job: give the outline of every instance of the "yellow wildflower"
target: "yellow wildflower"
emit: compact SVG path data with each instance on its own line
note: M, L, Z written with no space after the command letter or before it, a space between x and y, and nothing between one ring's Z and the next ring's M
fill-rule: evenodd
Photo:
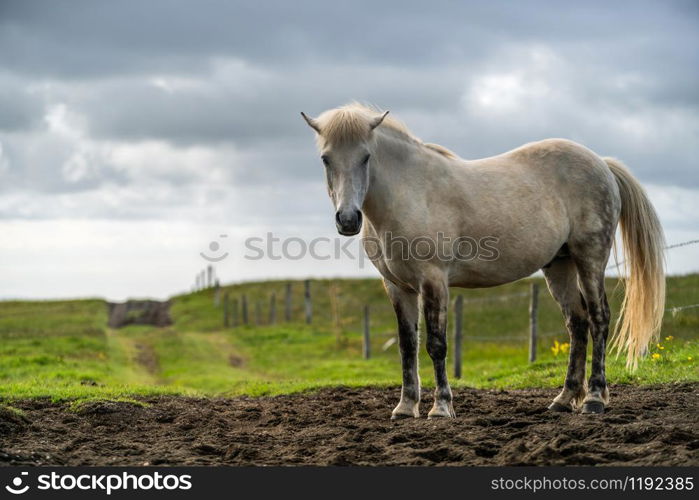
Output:
M661 358L661 355L658 353L653 353L651 357L652 357L652 359L656 360Z
M554 340L554 344L551 348L551 350L554 356L558 356L559 353L564 354L568 352L570 347L570 344L566 342L562 343L561 344L558 340Z
M554 340L554 344L551 348L551 350L554 356L556 356L559 354L560 350L560 343L556 340Z

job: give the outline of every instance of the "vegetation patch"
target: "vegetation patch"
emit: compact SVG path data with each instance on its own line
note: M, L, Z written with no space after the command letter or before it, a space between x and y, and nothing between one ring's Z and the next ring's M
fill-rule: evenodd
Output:
M291 282L291 319L287 322L284 300L287 282L275 281L224 286L218 293L211 289L172 298L173 325L163 328L135 324L116 330L107 328L107 307L100 300L17 302L0 302L0 398L8 403L25 398L48 398L52 401L118 400L165 395L213 396L274 395L317 390L324 387L390 386L400 383L400 358L397 343L386 342L397 336L394 315L379 279L339 280L312 280L313 323L306 324L302 282ZM463 377L451 383L456 388L553 388L562 386L567 364L568 340L559 308L546 292L539 295L539 338L536 363L528 363L528 310L531 279L492 289L451 291L464 296ZM699 339L699 308L675 310L671 308L699 302L699 275L667 278L669 310L664 319L662 335L634 373L625 369L623 360L609 353L607 372L609 383L654 384L698 381ZM363 306L370 306L371 359L362 359ZM420 373L424 387L433 386L432 367L422 337L420 352ZM229 306L238 303L236 326L223 326L223 298L228 294ZM607 283L612 311L618 311L621 291L611 279ZM270 324L270 297L276 297L276 322ZM242 324L242 298L248 303L248 325ZM448 361L450 375L454 352L450 351Z

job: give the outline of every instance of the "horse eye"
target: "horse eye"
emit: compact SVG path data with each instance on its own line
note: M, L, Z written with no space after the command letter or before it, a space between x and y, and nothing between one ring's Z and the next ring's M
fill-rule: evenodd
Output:
M362 161L361 165L366 165L368 162L370 158L370 154L367 154Z
M325 166L328 167L330 162L327 156L323 155L324 156L321 156L322 161Z

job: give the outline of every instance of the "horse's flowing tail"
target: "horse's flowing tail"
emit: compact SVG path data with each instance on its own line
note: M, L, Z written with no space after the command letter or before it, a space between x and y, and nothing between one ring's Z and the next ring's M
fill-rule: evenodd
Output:
M627 353L627 368L635 369L639 358L647 352L648 344L659 336L665 305L665 278L663 249L665 245L663 232L658 217L643 188L622 162L612 158L604 158L616 179L619 188L621 199L620 227L624 254L623 271L625 282L625 293L618 321L615 326L612 345L618 353L625 349Z

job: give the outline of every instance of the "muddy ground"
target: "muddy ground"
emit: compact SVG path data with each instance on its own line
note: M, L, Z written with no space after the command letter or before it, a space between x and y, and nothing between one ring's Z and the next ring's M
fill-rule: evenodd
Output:
M605 415L556 414L544 410L557 391L551 390L490 391L466 389L455 391L456 421L424 419L432 395L425 394L422 407L423 419L392 422L388 418L400 391L395 388L328 389L315 393L263 398L207 399L164 397L142 399L146 405L110 402L89 403L78 407L35 400L12 403L22 414L0 410L0 465L543 465L699 465L699 383L648 387L612 386L612 404Z

